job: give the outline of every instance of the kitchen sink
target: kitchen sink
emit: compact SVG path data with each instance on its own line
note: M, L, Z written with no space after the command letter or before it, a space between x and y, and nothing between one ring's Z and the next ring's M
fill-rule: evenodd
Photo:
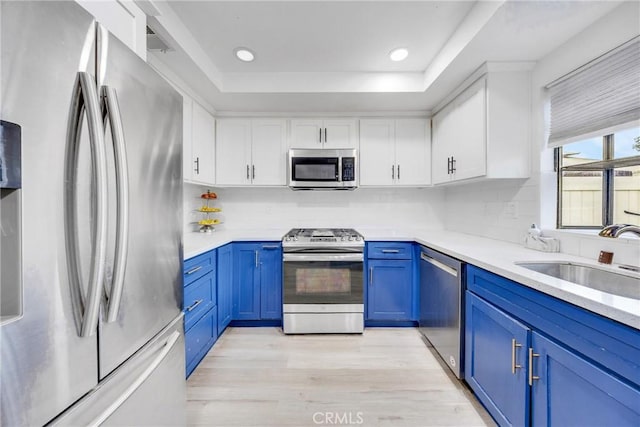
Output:
M527 269L560 279L604 292L624 297L636 299L640 299L640 276L636 277L617 273L593 266L563 261L555 262L517 262L516 264Z

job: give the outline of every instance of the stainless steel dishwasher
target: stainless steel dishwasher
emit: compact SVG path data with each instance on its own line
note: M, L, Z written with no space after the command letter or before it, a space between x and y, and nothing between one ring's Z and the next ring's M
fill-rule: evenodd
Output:
M429 248L422 246L420 253L420 310L419 327L421 332L428 340L458 378L464 378L463 368L464 346L464 307L463 303L464 297L463 262Z

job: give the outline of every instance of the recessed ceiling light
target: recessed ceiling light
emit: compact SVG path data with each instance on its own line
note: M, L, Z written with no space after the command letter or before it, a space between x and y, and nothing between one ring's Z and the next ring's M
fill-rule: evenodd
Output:
M235 54L238 59L244 62L250 62L254 60L255 56L253 52L246 48L240 47L242 48L236 48L235 50Z
M399 48L392 50L389 54L389 56L392 61L397 61L395 62L401 61L407 58L409 51L405 48Z

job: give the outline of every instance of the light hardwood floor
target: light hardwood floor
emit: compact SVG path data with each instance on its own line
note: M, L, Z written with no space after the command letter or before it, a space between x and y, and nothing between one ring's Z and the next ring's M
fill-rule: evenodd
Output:
M189 379L187 415L189 425L241 426L305 426L328 425L397 426L490 426L493 422L466 389L445 372L415 328L370 328L362 335L284 335L280 328L228 328Z

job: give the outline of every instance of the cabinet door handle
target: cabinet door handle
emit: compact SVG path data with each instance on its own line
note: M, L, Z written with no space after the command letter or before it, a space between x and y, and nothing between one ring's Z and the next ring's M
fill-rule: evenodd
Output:
M397 165L397 177L399 181L400 179L400 165Z
M515 338L512 339L512 344L511 348L512 352L511 357L512 364L511 362L512 374L516 374L516 369L522 368L522 366L516 363L516 349L522 347L522 344L517 343Z
M195 173L199 175L199 157L196 157L196 160L194 161L195 165L195 170L194 168Z
M451 174L451 158L449 157L447 157L447 173L448 175Z
M319 143L322 143L322 128L319 128Z
M539 380L540 378L539 376L535 376L533 373L533 359L534 357L538 357L541 355L533 352L533 348L529 348L529 371L528 382L530 386L533 386L533 381L535 380Z
M252 179L255 179L255 165L252 165Z
M327 129L325 126L324 131L324 142L327 143Z
M396 254L400 252L400 250L396 249L384 249L380 252L387 254Z
M191 312L193 310L199 305L203 302L203 299L198 299L200 300L196 300L191 306L187 307L187 312Z
M250 178L250 168L248 164L246 166L246 179L249 180Z
M396 179L395 178L395 167L396 166L392 165L392 180Z
M255 268L258 268L259 264L259 253L256 249L256 251L254 251L255 257Z
M190 275L202 269L202 266L198 266L186 272L187 275Z
M369 285L371 286L373 283L373 267L370 267L369 270Z
M452 155L451 166L451 172L452 174L456 172L456 166L455 168L456 161Z

